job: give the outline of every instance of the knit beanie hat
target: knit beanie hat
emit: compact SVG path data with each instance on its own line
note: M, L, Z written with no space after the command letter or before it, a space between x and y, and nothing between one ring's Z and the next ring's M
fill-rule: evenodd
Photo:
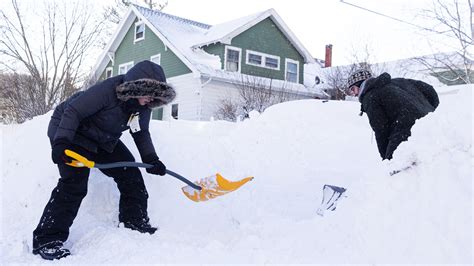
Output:
M371 77L372 77L372 73L368 70L364 69L359 69L355 71L349 76L347 83L347 87L348 89L352 87L354 85L358 85L360 88L360 84L367 79Z

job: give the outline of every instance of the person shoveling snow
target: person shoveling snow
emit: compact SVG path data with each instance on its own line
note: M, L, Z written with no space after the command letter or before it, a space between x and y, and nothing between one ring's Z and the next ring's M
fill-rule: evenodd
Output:
M59 259L70 255L70 251L62 246L69 236L69 230L77 214L82 201L87 193L87 186L90 168L76 168L65 164L73 160L63 152L70 148L102 164L116 161L134 161L134 156L120 139L122 131L129 130L135 142L143 161L151 165L146 172L157 175L166 175L166 167L160 160L155 151L148 128L152 108L167 104L175 98L175 90L167 84L163 69L158 65L149 61L142 61L129 70L125 75L115 76L98 83L87 90L76 93L56 108L50 121L48 133L52 147L52 160L59 167L60 178L56 187L54 188L37 227L33 233L33 254L38 255L47 260ZM140 170L135 167L101 169L104 174L113 178L120 192L119 221L127 228L143 233L153 234L158 229L150 225L147 209L148 194Z

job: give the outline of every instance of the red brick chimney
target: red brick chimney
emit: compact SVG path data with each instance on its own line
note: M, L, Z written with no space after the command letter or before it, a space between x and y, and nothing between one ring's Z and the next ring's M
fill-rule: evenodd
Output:
M331 67L332 63L332 44L328 44L327 46L326 44L325 53L325 63L324 67Z

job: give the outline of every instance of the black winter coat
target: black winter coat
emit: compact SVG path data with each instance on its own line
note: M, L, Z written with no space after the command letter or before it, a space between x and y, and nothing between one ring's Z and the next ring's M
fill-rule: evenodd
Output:
M109 152L113 151L123 131L130 129L128 122L132 114L139 114L140 131L131 133L142 158L152 154L156 154L149 131L149 124L151 113L151 106L140 106L136 98L149 95L154 97L153 107L171 102L175 95L174 90L165 83L166 79L160 66L148 61L144 61L137 64L124 75L119 75L100 82L86 90L77 93L56 107L51 119L48 129L48 136L52 142L59 139L66 139L72 143L79 145L92 152L97 152L99 148Z
M411 133L411 128L415 123L416 120L435 110L439 103L438 95L432 86L421 81L409 79L399 78L392 79L388 73L384 73L376 78L371 78L365 81L362 85L363 89L359 99L361 103L361 111L367 113L370 124L375 133L378 149L382 159L392 159L393 153L401 142L407 140Z

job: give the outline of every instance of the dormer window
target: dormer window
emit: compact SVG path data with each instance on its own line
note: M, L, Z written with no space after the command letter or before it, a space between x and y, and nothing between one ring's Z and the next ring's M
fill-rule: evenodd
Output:
M144 39L145 37L145 25L142 21L138 21L140 22L135 23L135 29L134 42L136 42Z

